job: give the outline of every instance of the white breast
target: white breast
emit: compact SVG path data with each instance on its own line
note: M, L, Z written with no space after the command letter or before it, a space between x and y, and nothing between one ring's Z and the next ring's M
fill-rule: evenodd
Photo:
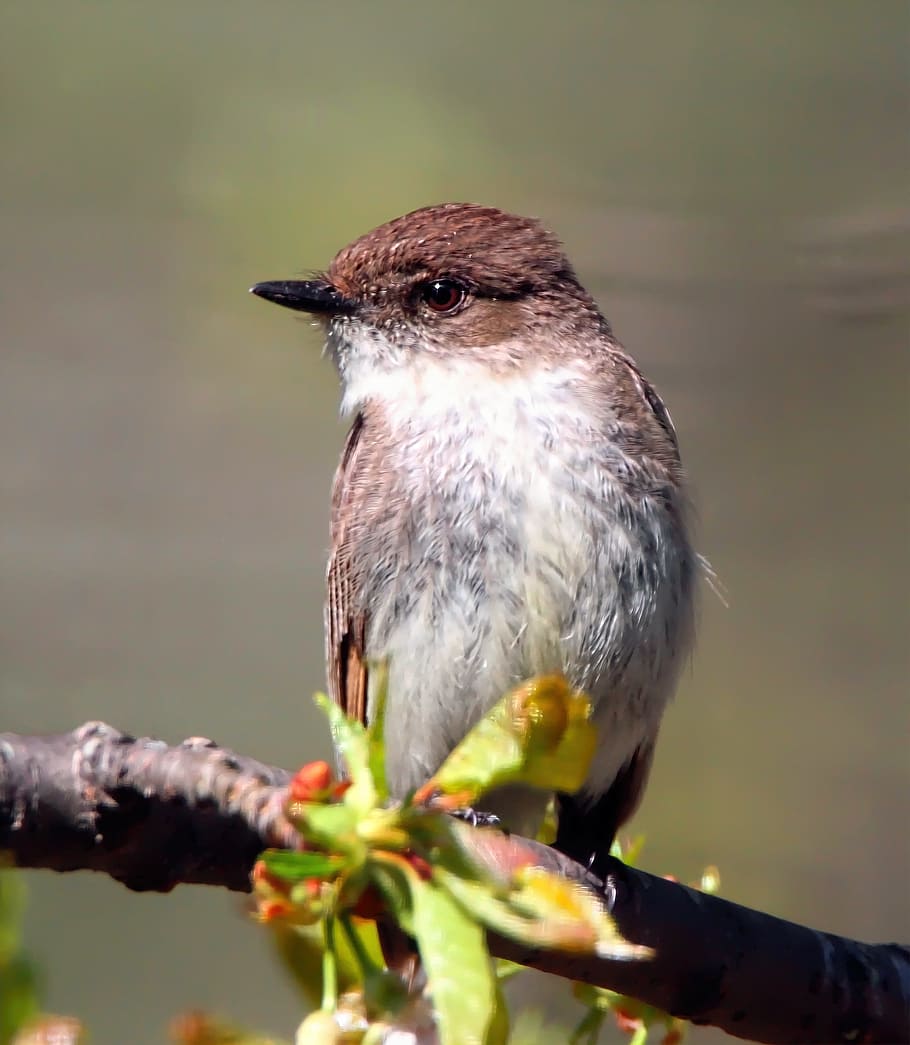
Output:
M401 792L426 780L460 738L509 686L535 674L561 672L591 693L603 736L587 785L595 795L605 789L640 742L654 730L676 677L677 643L667 618L678 617L672 561L684 536L653 506L628 502L610 462L622 455L607 439L612 417L592 414L577 367L563 366L492 379L488 371L472 361L445 362L429 359L369 375L363 383L349 370L343 402L354 409L366 398L382 405L384 417L394 431L396 450L388 465L402 478L414 532L407 549L372 591L368 654L389 657L391 677L387 721L387 753L394 790ZM655 553L668 558L648 571L637 570L638 559ZM642 591L627 590L626 578L640 574Z

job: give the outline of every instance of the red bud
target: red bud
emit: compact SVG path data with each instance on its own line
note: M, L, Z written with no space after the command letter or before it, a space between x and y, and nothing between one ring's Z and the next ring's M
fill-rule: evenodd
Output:
M414 869L422 880L427 881L432 877L432 869L429 863L422 857L412 852L409 852L404 855L408 862Z
M288 917L293 911L293 907L289 902L278 900L268 900L259 904L258 909L258 914L261 921L265 923Z
M306 802L317 801L327 797L333 782L333 774L330 766L324 761L315 761L305 765L299 769L292 779L289 786L289 793L292 801Z

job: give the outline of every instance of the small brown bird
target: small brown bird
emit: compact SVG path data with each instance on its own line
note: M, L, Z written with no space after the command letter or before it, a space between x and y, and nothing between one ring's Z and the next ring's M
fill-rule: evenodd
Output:
M591 695L599 743L583 792L559 796L558 848L581 861L607 853L616 830L637 808L647 778L660 721L693 640L693 596L699 563L690 543L684 478L674 426L658 394L622 348L553 236L536 221L474 204L444 204L415 211L374 230L341 251L320 279L258 283L255 295L320 318L342 382L342 409L354 418L334 483L326 623L329 688L334 699L348 714L367 721L373 696L367 662L388 657L390 671L385 737L390 786L399 797L427 780L457 743L510 686L537 674L560 673ZM529 790L509 787L481 803L518 832L532 831L547 797Z

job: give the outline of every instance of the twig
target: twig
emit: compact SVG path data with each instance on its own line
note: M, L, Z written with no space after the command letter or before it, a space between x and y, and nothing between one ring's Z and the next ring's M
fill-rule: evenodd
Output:
M696 1023L711 1024L741 1038L765 1042L910 1042L910 948L894 944L866 944L803 927L614 862L604 883L547 846L491 830L464 828L465 845L499 875L531 861L600 891L625 938L654 948L652 960L625 962L526 949L502 938L491 941L495 954L564 977L612 988ZM258 853L266 847L292 848L298 840L282 813L289 774L194 737L173 748L158 740L132 738L96 721L55 737L0 734L0 850L8 850L17 866L65 871L88 869L104 872L134 890L167 891L181 883L216 885L237 891L249 891L249 874Z

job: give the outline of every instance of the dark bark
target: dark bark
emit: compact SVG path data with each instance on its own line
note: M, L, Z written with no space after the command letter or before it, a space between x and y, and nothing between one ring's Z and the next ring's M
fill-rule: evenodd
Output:
M296 836L282 816L284 790L291 774L221 748L205 738L192 738L175 747L150 738L136 739L100 722L90 722L67 734L40 736L0 735L0 849L11 852L18 866L62 871L93 870L104 872L133 890L165 892L182 883L216 885L237 891L249 890L249 872L258 853L267 846L291 847Z
M739 1037L766 1042L910 1042L910 948L893 944L866 944L799 926L612 861L605 884L553 849L490 830L465 828L466 843L477 857L501 873L532 858L535 862L602 891L625 938L654 948L653 959L625 962L534 950L504 939L492 940L494 953L555 974L615 989L694 1022L713 1025ZM67 734L35 737L0 734L0 849L10 852L17 866L65 871L87 869L105 872L133 890L166 891L181 883L216 885L237 891L249 891L249 872L262 848L294 846L296 837L282 813L289 774L195 737L174 748L154 739L135 739L101 723L89 723Z

